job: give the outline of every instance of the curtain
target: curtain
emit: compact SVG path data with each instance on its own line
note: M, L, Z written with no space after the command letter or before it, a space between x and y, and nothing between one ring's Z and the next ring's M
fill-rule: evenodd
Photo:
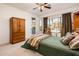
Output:
M47 24L48 20L47 21L48 17L44 17L43 20L43 33L45 33L48 26Z
M62 36L63 36L68 32L72 32L72 22L71 17L71 13L65 13L67 14L62 14L62 29L61 33L62 31Z

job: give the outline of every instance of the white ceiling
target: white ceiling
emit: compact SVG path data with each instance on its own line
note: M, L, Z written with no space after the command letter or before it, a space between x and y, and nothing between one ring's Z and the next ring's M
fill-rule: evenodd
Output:
M53 12L51 13L65 9L72 8L74 6L79 5L79 4L75 3L50 3L52 8L50 9L44 9L43 13L42 11L41 13L38 9L34 10L32 9L38 6L34 3L7 3L7 4L20 9L26 11L37 15L41 15L49 13Z

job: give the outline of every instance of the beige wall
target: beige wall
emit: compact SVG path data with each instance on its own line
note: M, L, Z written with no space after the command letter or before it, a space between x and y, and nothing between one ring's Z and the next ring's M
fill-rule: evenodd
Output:
M1 4L0 5L0 44L8 43L9 42L10 32L9 19L14 16L17 17L24 18L25 20L25 25L26 29L25 27L26 31L25 34L26 32L26 38L30 37L31 35L31 30L32 26L31 28L32 23L31 25L32 20L31 22L31 17L35 17L38 25L36 25L36 31L38 34L39 30L39 20L38 22L39 18L39 17L35 15L29 13L18 9L10 6L9 5Z

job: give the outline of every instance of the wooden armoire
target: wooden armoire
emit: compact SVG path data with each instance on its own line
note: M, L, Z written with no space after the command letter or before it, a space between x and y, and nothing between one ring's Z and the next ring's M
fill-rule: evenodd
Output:
M77 12L75 12L73 16L74 17L73 20L73 26L75 32L78 28L79 30L79 11Z
M12 44L20 42L25 40L25 19L18 18L14 17L11 17L10 20L10 43Z

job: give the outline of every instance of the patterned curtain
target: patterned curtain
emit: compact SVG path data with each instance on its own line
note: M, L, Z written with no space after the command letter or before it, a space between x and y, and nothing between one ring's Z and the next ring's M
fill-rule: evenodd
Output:
M62 14L62 36L63 36L68 32L72 32L72 24L71 13L65 13L67 14Z

